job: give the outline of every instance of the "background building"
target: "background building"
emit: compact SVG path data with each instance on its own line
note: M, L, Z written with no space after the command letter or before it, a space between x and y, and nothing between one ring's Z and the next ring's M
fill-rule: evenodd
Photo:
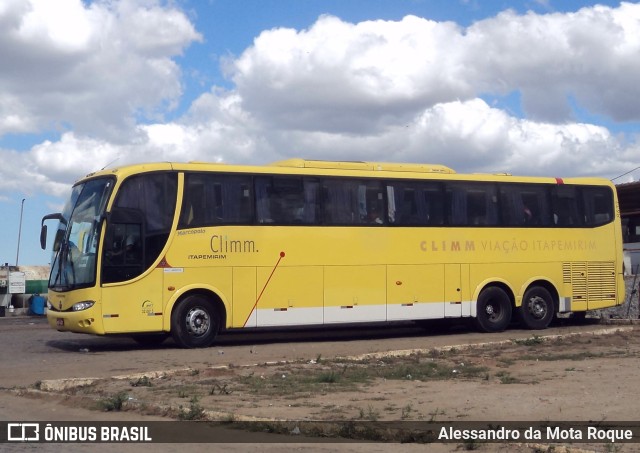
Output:
M47 288L49 273L49 266L10 266L6 264L0 267L0 315L8 316L14 314L35 314L39 315L44 314L44 299L47 294Z
M617 190L622 221L624 249L625 255L625 270L627 274L637 274L640 267L640 182L633 182L616 186Z

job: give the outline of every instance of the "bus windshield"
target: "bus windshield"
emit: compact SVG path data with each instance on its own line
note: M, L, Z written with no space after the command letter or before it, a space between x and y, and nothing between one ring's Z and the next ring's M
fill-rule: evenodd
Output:
M73 187L71 195L62 212L55 239L49 287L58 290L69 290L94 285L96 277L96 258L101 222L113 182L112 178L101 178L86 181Z

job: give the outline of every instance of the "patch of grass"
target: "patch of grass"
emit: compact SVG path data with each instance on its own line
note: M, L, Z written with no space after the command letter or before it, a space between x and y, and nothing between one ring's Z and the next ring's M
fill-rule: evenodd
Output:
M427 361L429 362L409 363L401 363L391 367L377 368L378 377L387 379L406 380L444 380L456 378L471 378L480 377L489 370L484 366L463 365L453 366L435 361Z
M480 444L477 442L473 440L468 440L464 442L463 447L464 450L469 451L476 450L480 448Z
M401 415L401 419L404 420L409 418L414 410L413 411L413 407L411 403L408 403L402 410Z
M510 375L510 373L506 372L500 372L496 374L502 384L510 384L519 383L522 382L518 379Z
M144 376L134 381L130 381L130 385L133 387L149 387L153 386L153 384L151 380L148 376Z
M545 342L544 338L541 337L537 335L533 335L532 337L525 339L516 339L512 340L514 344L528 346L532 346L539 345Z
M376 421L378 420L379 416L380 415L378 411L374 409L370 404L365 412L365 410L361 408L359 411L359 419L363 420Z
M594 358L611 357L612 353L605 354L601 353L595 353L587 351L576 353L561 353L555 354L551 353L536 355L527 354L520 357L520 360L545 361L560 361L564 360L569 361L580 361Z
M107 411L118 411L122 410L124 404L128 399L128 394L125 392L119 392L119 393L107 397L98 401L98 405L102 410Z
M185 410L181 407L177 417L181 420L201 420L205 418L205 411L203 407L199 403L199 398L195 396L191 398L189 409Z
M441 415L446 415L446 412L437 408L433 411L429 412L430 417L429 421L431 422L435 422L437 417Z
M221 421L224 423L233 423L235 420L236 422L236 415L232 413L227 413L222 419Z
M391 403L388 403L384 406L383 410L386 412L392 413L396 411L397 410L397 406L395 404Z
M385 358L372 363L366 363L323 360L323 367L319 369L292 366L278 369L268 374L250 374L238 377L233 383L235 393L247 391L255 395L272 396L284 396L288 398L299 398L301 394L312 395L329 391L334 392L351 390L376 379L411 380L434 380L486 378L488 367L462 363L447 363L448 359L434 360L418 355L401 358ZM226 386L215 385L208 391L209 395L220 394L230 394L231 390ZM189 392L182 387L178 396L184 397Z
M214 383L212 387L209 392L209 395L215 395L216 393L219 395L229 395L234 391L228 388L229 384L227 383Z
M330 371L324 372L318 375L317 378L317 382L320 383L330 383L328 384L337 383L340 379L340 374L336 373L335 369Z
M343 365L338 369L321 370L311 373L307 370L289 369L284 372L278 371L268 376L263 375L257 376L252 374L240 378L238 382L252 393L257 394L295 397L300 394L319 393L331 388L331 391L339 391L345 389L352 389L358 384L366 382L373 378L363 367Z
M510 366L514 364L516 361L515 359L511 358L499 358L497 361L497 366L505 368Z

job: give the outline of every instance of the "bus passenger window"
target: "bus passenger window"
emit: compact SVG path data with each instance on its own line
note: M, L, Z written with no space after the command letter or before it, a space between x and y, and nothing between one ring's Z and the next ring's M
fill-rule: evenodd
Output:
M394 181L387 184L388 213L389 223L397 225L412 226L442 225L444 222L443 210L444 206L444 199L440 183L426 182L404 181Z
M315 224L317 220L319 183L313 179L297 177L260 176L256 178L256 210L258 223L263 224L291 225L300 224Z
M384 198L382 188L378 181L367 181L335 178L337 179L325 179L322 184L323 204L323 222L328 225L379 225L384 223Z
M510 226L546 226L550 225L549 209L547 199L547 188L543 186L505 183L499 185L501 221L503 225Z
M244 176L190 173L185 176L185 187L181 214L178 229L226 224L250 224L253 218L252 203L251 178Z
M498 219L496 186L493 184L469 183L458 182L447 185L447 197L449 212L449 221L451 225L468 226L483 226L498 225Z
M587 226L598 226L606 224L613 220L613 198L611 189L607 187L583 187L582 189L585 220Z
M554 221L557 226L580 226L584 224L584 222L580 215L580 208L577 196L577 189L575 186L563 185L554 186L552 193L552 208L554 216Z

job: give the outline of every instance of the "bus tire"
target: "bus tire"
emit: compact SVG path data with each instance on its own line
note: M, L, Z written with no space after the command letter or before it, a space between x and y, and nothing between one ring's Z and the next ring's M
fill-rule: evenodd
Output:
M213 342L218 332L220 325L219 317L213 305L208 298L201 295L192 295L187 297L176 306L173 311L171 317L171 333L174 340L180 347L187 348L197 348L210 346Z
M519 308L519 316L525 328L535 330L544 329L548 327L555 315L555 305L552 297L548 290L540 286L535 286L528 289L525 293L522 301L522 305Z
M474 319L474 323L479 330L485 332L500 332L505 330L511 321L511 316L512 312L511 301L507 293L499 287L494 286L482 290L478 298L476 316Z

